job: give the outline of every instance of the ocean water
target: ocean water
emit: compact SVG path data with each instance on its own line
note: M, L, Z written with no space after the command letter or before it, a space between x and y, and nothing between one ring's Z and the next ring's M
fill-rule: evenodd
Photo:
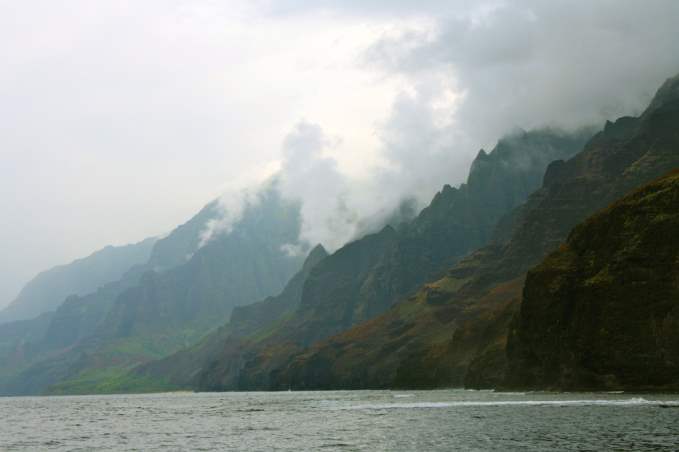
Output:
M183 393L134 395L0 398L0 450L15 451L64 450L240 450L247 451L270 450L462 451L557 450L679 450L679 395L502 393L482 391L443 390L439 391L359 391L248 393Z

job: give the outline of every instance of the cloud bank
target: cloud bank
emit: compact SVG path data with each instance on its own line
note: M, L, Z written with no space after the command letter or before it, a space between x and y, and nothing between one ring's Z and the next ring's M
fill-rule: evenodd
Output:
M456 128L470 144L490 142L513 127L531 128L547 124L570 128L586 125L623 115L636 114L649 102L654 92L665 79L679 71L679 28L675 25L679 12L679 3L669 0L642 2L626 0L601 0L577 2L559 0L546 2L526 0L515 2L481 2L464 13L446 10L443 2L438 2L440 17L428 30L405 30L393 36L385 36L374 44L366 56L366 62L380 67L387 76L402 75L416 83L426 78L431 71L446 74L452 89L463 97L455 114Z
M110 243L121 244L164 232L182 222L229 183L224 221L206 225L205 240L225 230L239 216L240 190L278 173L285 196L303 200L303 241L322 242L332 249L381 224L407 200L421 208L444 183L461 183L478 148L491 148L499 137L517 127L528 129L544 125L572 128L639 112L663 80L679 71L679 2L672 0L513 1L429 0L266 0L218 2L149 0L144 2L68 0L67 4L42 0L0 3L0 209L12 218L0 224L0 241L6 250L0 265L0 299L9 300L27 278L48 266L68 261Z
M389 29L362 52L358 62L388 80L398 80L400 88L393 101L389 115L374 128L379 139L378 160L362 177L342 172L331 155L334 141L325 136L321 125L300 122L284 141L282 173L285 194L303 200L304 240L322 242L332 250L362 232L368 219L386 219L404 199L413 198L420 209L443 184L463 182L472 158L481 147L491 148L499 137L518 128L528 129L546 126L569 129L602 124L605 120L640 113L664 79L679 71L679 29L675 23L679 13L679 2L661 0L650 2L607 0L580 2L560 1L470 2L431 1L419 2L368 1L276 2L272 12L284 15L309 14L309 10L335 11L357 17L414 17L413 24Z

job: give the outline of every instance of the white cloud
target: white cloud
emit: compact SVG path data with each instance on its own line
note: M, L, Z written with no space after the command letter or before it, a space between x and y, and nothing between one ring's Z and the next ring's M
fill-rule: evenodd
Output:
M95 3L84 0L59 1L0 2L0 208L5 216L0 224L0 239L4 252L0 260L0 305L10 300L25 281L42 269L77 258L107 244L123 244L162 233L183 222L219 193L233 190L273 173L285 134L304 116L327 125L344 139L335 150L338 167L359 172L363 163L375 158L366 150L377 143L373 126L387 114L394 87L354 64L358 53L377 38L381 24L354 23L337 16L283 18L264 15L248 1L216 2L102 0Z
M678 45L679 35L676 19L679 15L679 3L671 0L644 2L625 0L602 0L577 2L560 0L550 1L526 0L518 2L484 2L464 12L445 6L447 2L438 2L439 19L431 30L402 30L400 36L386 36L377 42L365 57L389 76L405 77L415 83L426 81L434 71L446 75L464 97L455 113L456 129L463 135L466 152L473 152L472 145L490 146L502 134L514 127L530 128L550 124L569 128L590 124L623 115L636 114L645 106L664 79L679 71Z
M477 148L491 146L499 135L517 126L528 128L546 123L570 126L638 111L664 78L679 70L677 54L679 3L671 0L520 1L424 0L263 0L249 1L125 0L66 0L0 1L0 210L5 216L0 224L0 304L16 293L23 282L43 268L79 257L107 244L122 244L163 232L184 221L218 193L231 193L282 170L289 196L304 199L304 239L335 247L392 212L407 195L425 202L442 183L460 183ZM215 223L206 230L207 237L224 226Z
M253 208L259 204L260 198L259 191L253 192L249 189L245 188L234 192L226 192L218 198L215 208L217 216L207 221L200 235L200 240L198 246L198 250L211 240L220 235L228 235L242 218L246 209Z

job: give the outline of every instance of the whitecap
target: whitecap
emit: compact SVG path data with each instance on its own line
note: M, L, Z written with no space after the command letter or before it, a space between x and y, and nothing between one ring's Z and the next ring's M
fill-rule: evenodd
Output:
M467 401L433 402L399 403L371 404L356 405L345 407L341 407L338 409L353 410L372 410L395 409L416 409L439 408L472 407L526 406L636 406L643 405L664 407L671 406L675 406L679 407L679 400L670 401L654 400L648 400L640 397L627 399L594 399L572 400L522 400L500 401Z

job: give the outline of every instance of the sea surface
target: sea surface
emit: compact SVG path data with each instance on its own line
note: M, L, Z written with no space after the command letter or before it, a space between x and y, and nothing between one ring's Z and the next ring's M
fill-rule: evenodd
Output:
M462 451L557 450L679 450L679 395L590 394L504 393L480 391L444 390L440 391L364 391L245 393L177 393L142 395L37 397L0 398L0 450L15 451L66 450L238 450L247 451L270 450Z

